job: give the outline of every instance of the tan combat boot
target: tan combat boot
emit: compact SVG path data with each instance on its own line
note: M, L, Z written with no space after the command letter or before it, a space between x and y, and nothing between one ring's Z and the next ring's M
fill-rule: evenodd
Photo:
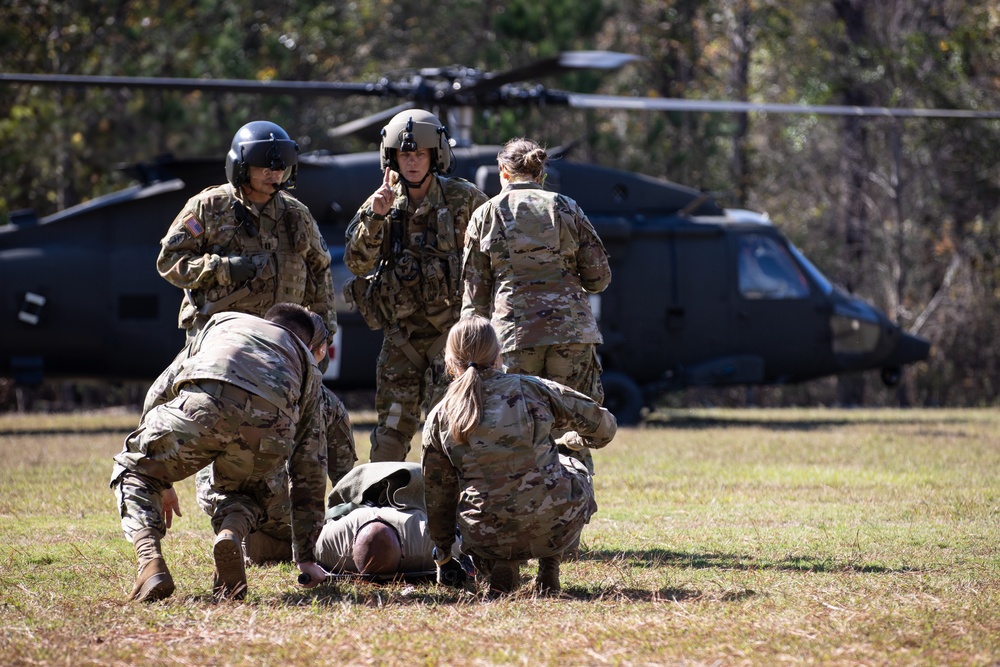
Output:
M168 597L175 591L175 586L160 549L160 534L154 528L144 528L133 535L133 543L138 560L138 572L134 587L129 595L129 599L144 602L158 601Z
M494 595L505 594L513 592L519 585L519 570L520 562L516 560L493 560L489 576L489 594Z
M539 558L538 577L537 575L536 585L538 592L544 594L551 594L558 593L561 589L559 578L559 572L561 555L556 555L547 557Z
M233 600L241 600L245 598L247 587L243 545L243 540L248 528L248 523L244 516L230 515L224 521L213 545L213 556L215 567L213 578L213 594L220 599Z

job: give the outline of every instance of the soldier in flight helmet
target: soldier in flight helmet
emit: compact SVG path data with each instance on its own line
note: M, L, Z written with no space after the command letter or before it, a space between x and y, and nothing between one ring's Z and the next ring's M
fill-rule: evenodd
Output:
M287 302L305 306L322 317L331 336L337 329L329 250L309 209L286 191L295 184L298 162L298 146L281 126L264 119L246 123L235 134L225 160L226 184L211 187L192 197L174 220L162 241L156 268L163 278L184 291L178 321L190 342L214 312L235 311L262 316L276 303Z
M277 183L279 189L288 189L294 187L297 170L298 146L279 125L267 121L253 121L240 128L233 137L231 148L227 154L225 168L227 179L234 187L240 187L249 183L249 166L258 167L270 170L283 172L282 179Z
M486 195L464 179L449 176L455 165L447 129L433 113L415 109L402 111L391 119L381 132L382 185L364 202L347 229L344 262L355 277L345 286L345 298L354 303L371 329L383 329L384 340L377 364L376 408L380 420L371 435L371 461L404 461L420 422L422 408L428 409L441 398L449 380L444 370L443 349L447 333L458 317L461 300L460 266L466 227L473 211L487 200Z
M434 114L420 110L408 110L399 113L381 130L380 152L382 169L388 168L397 173L401 173L397 157L398 152L414 152L421 148L431 150L431 168L428 175L433 172L443 175L449 175L453 168L453 154L449 140L448 130ZM419 185L407 183L411 188Z

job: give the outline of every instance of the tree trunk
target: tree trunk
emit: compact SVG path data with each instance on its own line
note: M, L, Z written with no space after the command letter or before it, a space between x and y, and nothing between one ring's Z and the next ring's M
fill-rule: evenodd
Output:
M845 117L841 133L841 149L837 178L840 193L833 231L834 239L839 238L842 245L838 265L839 281L849 292L854 293L864 288L864 268L867 233L867 212L865 190L869 158L867 129L864 118ZM866 58L863 54L868 34L863 2L855 0L834 0L833 4L837 17L845 26L846 41L842 46L842 55L848 59L857 59L864 69ZM839 403L846 405L857 405L863 403L865 390L865 376L861 374L840 375L838 386ZM870 98L863 85L855 79L845 77L843 84L843 104L865 106L870 105Z
M749 0L733 0L730 39L733 53L732 82L732 94L735 99L747 102L749 83L749 70L751 47L750 27L752 14ZM745 209L749 194L749 184L747 164L746 143L749 126L748 113L736 114L736 126L732 139L732 156L731 163L732 177L735 188L735 206Z

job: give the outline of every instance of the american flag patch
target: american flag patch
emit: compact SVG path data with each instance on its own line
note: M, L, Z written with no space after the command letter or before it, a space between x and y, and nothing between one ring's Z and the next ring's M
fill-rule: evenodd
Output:
M202 234L204 230L197 218L192 214L184 219L183 223L191 235L196 238Z

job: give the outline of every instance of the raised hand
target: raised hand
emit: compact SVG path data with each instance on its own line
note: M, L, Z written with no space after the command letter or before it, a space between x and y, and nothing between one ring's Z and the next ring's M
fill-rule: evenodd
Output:
M374 194L372 199L371 206L373 213L384 216L388 214L395 199L395 194L392 188L392 170L386 166L384 173L384 178L380 187Z

